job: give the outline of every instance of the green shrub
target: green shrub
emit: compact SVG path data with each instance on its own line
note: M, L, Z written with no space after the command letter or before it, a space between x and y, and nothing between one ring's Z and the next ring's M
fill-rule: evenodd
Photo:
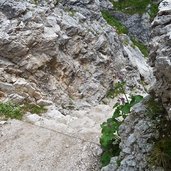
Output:
M126 94L125 90L126 82L123 81L115 83L115 85L109 90L108 91L106 96L109 98L113 98L112 99L116 97L120 94ZM126 98L127 100L127 97Z
M126 34L128 33L128 32L127 28L119 21L112 16L108 11L102 10L104 11L101 11L103 17L107 22L108 24L116 28L116 29L119 34L123 34L121 33Z
M130 113L131 109L132 106L141 101L143 97L139 95L133 96L130 97L130 100L128 99L126 94L125 91L125 82L119 82L115 84L114 87L110 93L110 97L115 97L120 94L122 94L126 97L124 98L119 99L118 103L116 103L113 107L115 110L113 114L112 118L107 119L107 121L101 124L102 131L101 132L102 134L100 138L100 143L103 150L103 152L101 158L101 162L102 166L106 166L110 161L111 157L116 156L118 156L120 152L119 145L120 141L120 137L118 133L119 127L123 122L123 121L128 114ZM112 94L113 92L113 96Z
M167 113L163 106L161 102L151 97L144 103L147 109L147 113L146 113L156 125L155 129L156 129L158 133L158 137L153 139L152 141L154 144L150 155L148 159L150 165L157 167L162 167L166 170L171 170L171 121L167 119Z

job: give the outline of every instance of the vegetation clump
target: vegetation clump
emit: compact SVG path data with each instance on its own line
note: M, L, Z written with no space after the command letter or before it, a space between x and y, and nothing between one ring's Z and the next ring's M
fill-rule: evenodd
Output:
M111 158L115 156L118 156L120 152L119 144L120 142L120 137L118 133L119 129L119 127L123 122L126 117L130 112L132 107L133 106L141 101L143 97L139 95L127 97L125 90L125 82L117 82L114 86L112 90L109 92L108 92L107 96L113 98L120 94L123 94L124 96L118 99L118 101L113 107L115 110L113 114L112 118L107 119L107 121L101 124L102 131L101 132L102 134L100 138L100 143L103 150L103 152L101 158L101 162L102 166L107 166L105 165L109 164Z
M102 11L101 12L103 17L107 22L108 24L116 28L117 32L120 34L127 34L128 33L128 29L118 20L113 17L110 13L109 11L104 10Z
M24 114L27 112L38 114L39 114L43 113L47 111L48 110L43 107L45 106L41 106L33 104L28 104L26 103L22 105L15 104L11 102L8 102L4 103L0 103L0 118L6 120L10 118L11 119L16 119L21 120Z
M144 57L148 57L149 53L148 47L144 44L139 41L134 37L131 37L131 41L133 42L133 47L134 49L136 45L137 46L141 52L144 56Z
M154 146L150 157L150 161L153 165L164 168L164 169L169 171L170 169L171 171L171 139L169 138L162 138L162 139L156 142Z
M22 105L21 108L23 113L24 113L28 112L33 113L41 115L39 114L46 112L47 110L43 105L39 105L26 103L27 104Z
M153 98L151 98L145 103L147 110L147 114L152 120L156 124L156 128L155 128L158 132L158 137L154 138L153 141L154 144L153 145L151 153L148 160L151 166L160 167L164 168L164 170L169 171L171 170L171 121L167 119L167 113L162 105L162 103L157 100Z
M109 11L101 11L103 17L107 22L107 23L113 27L115 27L119 35L120 34L128 34L128 29L117 19L113 16L111 14ZM148 57L149 52L147 46L139 41L134 37L131 37L131 39L133 43L133 47L134 49L136 45L137 46L145 57Z
M23 115L22 111L20 106L9 102L5 103L0 103L0 118L4 119L8 119L8 118L21 120Z
M155 17L158 11L158 4L156 3L152 0L118 0L118 2L117 2L113 0L110 1L114 4L113 5L115 10L121 11L128 14L132 15L137 13L138 14L142 14L146 12L148 12L152 20Z
M155 99L156 98L151 97L146 101L148 102L144 102L145 105L147 109L147 113L150 118L154 120L154 119L159 118L161 118L164 112L165 113L166 113L164 107L163 109L162 103Z

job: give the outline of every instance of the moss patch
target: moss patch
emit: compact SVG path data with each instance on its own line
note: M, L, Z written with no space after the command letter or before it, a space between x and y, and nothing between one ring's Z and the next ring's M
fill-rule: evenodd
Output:
M0 103L0 119L6 120L10 118L11 119L16 119L21 120L24 114L27 112L38 114L40 115L40 114L45 112L48 110L43 107L45 106L41 106L34 104L27 104L19 105L9 102L5 102L7 103Z
M116 2L112 0L111 1L113 4L115 10L121 11L128 14L132 15L133 14L142 14L146 12L149 12L149 14L151 17L151 19L155 17L158 11L158 5L151 0L120 0L117 2ZM149 9L147 8L148 6L149 8Z
M21 107L18 105L8 102L9 103L0 103L0 118L5 120L8 119L8 118L21 120L23 115L22 110L21 112Z
M103 17L107 22L108 24L116 28L118 33L121 34L127 34L128 33L128 29L118 20L113 17L108 11L102 10L104 11L101 11Z

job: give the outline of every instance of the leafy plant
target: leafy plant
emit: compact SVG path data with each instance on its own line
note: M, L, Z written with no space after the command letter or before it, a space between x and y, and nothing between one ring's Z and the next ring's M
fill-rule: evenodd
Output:
M120 94L124 94L124 95L126 94L125 91L126 82L122 81L119 81L116 83L115 84L107 93L107 97L112 98L112 99ZM127 100L127 97L125 96L126 98Z
M103 18L106 20L108 24L116 28L117 32L120 34L127 34L128 33L128 29L118 20L113 17L110 13L111 12L107 11L103 10L104 11L101 11Z
M101 124L102 131L101 132L102 134L100 138L100 143L103 150L102 157L101 155L101 160L102 166L103 166L107 165L110 161L111 157L119 155L120 151L119 146L120 141L120 137L118 133L119 127L122 123L126 116L130 113L131 109L132 106L141 101L143 97L139 95L129 97L131 98L129 100L125 92L125 82L119 82L115 84L113 90L112 89L113 95L110 91L110 97L114 98L115 97L120 94L123 94L125 98L120 98L116 104L113 107L115 110L113 114L112 118L107 119L107 121Z

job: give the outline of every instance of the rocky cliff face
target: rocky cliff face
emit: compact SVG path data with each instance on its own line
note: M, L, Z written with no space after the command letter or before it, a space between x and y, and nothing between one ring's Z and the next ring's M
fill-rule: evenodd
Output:
M120 74L127 82L129 92L133 87L142 94L145 93L144 88L140 83L149 84L153 81L153 76L151 68L147 65L143 55L139 49L135 46L127 35L119 35L114 27L109 26L101 16L100 9L112 9L111 3L106 0L64 0L58 3L42 1L36 4L31 1L3 0L0 3L0 101L11 101L22 104L26 102L47 105L55 104L56 106L52 106L44 116L28 115L26 121L32 122L35 125L58 132L62 134L68 134L67 136L73 136L88 142L97 143L100 130L100 124L108 112L112 109L103 105L92 110L74 111L93 105L99 104L106 95L107 91L113 86L113 81L117 80ZM144 113L145 107L139 106L134 111L134 113L127 118L120 131L122 141L121 144L122 151L119 159L122 162L119 168L115 163L118 159L114 158L109 166L103 169L122 171L140 171L148 168L145 158L151 146L147 142L153 131L151 124L150 119L145 117ZM94 154L95 149L94 147L91 158L87 152L83 161L81 156L78 160L84 166L68 166L69 171L72 169L84 171L90 171L93 162L97 160ZM164 40L169 38L165 34L165 38L161 40L161 48L162 50ZM168 13L161 12L159 14L168 14L167 23L170 22ZM160 53L157 49L150 55ZM152 59L153 67L156 62ZM85 146L81 144L79 149ZM149 148L144 149L145 145ZM62 114L71 114L66 116ZM58 109L63 112L61 114Z
M97 12L92 12L84 6L82 15L78 10L71 9L67 6L80 5L72 1L60 7L37 6L26 2L7 1L1 3L1 63L2 69L1 74L1 90L11 99L36 101L43 98L47 98L58 104L63 106L68 105L72 105L72 101L84 99L91 103L95 103L103 98L113 78L114 72L124 66L124 62L125 60L123 55L120 41L114 29L106 25L99 13L98 3L90 7ZM91 5L90 2L86 2L81 5Z
M148 110L152 110L154 106L152 107L148 99L150 97L146 97L143 102L135 106L131 114L127 117L123 123L120 128L121 143L120 144L121 152L119 157L114 157L108 166L103 168L102 171L108 171L112 170L117 171L150 171L157 170L162 171L166 169L161 168L157 167L152 167L150 163L150 152L151 152L155 142L150 141L154 138L154 139L159 136L157 119L160 122L160 118L165 118L165 111L159 111L155 110L153 114L154 118L150 117ZM153 69L156 80L155 84L151 88L150 95L154 98L160 99L160 105L163 105L165 108L169 117L166 119L170 120L171 115L170 92L170 71L171 37L171 0L167 0L160 3L158 15L155 18L151 25L151 30L150 55L149 62ZM166 124L166 128L171 126ZM160 140L164 139L165 136L163 136ZM163 135L164 135L164 130L162 127ZM165 133L169 136L169 132ZM162 123L159 123L160 126L160 128Z
M106 1L63 1L56 6L52 3L48 4L43 2L37 5L24 1L19 1L9 0L0 2L0 19L1 23L0 28L0 60L1 72L0 81L1 99L10 100L20 103L24 101L42 103L51 103L43 100L50 100L64 108L80 107L87 106L98 103L106 94L112 83L113 79L118 72L127 72L126 66L129 66L128 71L132 70L135 78L140 81L141 75L147 82L151 80L148 67L144 62L143 69L137 69L137 60L135 56L140 56L139 67L142 60L143 62L143 56L139 50L128 45L123 45L121 40L114 28L108 26L100 14L100 6L108 8L111 4ZM138 84L137 81L131 83L135 85ZM130 60L134 55L135 59Z
M161 3L159 7L159 11L158 15L154 20L152 24L152 35L151 33L152 39L150 45L151 49L150 58L150 63L151 65L154 69L154 74L157 80L154 86L153 87L154 92L157 97L162 99L163 104L168 112L170 117L171 111L170 107L171 107L170 101L171 97L170 88L171 90L171 81L170 74L171 68L170 64L171 52L171 1L167 0Z

